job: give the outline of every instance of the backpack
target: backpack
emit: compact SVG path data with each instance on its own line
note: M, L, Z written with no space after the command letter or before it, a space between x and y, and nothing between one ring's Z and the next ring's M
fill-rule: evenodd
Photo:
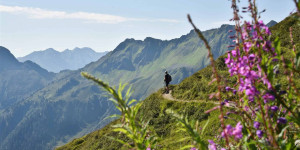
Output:
M172 80L171 74L170 76L168 73L168 82L171 82Z

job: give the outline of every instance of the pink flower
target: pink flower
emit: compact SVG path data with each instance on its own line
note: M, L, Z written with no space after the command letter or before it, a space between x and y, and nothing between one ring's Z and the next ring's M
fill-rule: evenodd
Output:
M255 56L255 54L250 54L249 56L249 60L252 61L254 60Z
M272 101L275 100L275 97L272 95L268 93L266 93L266 94L262 96L264 100L264 103L268 103L271 99Z
M255 121L254 120L254 125L253 126L257 129L259 129L260 125L260 123Z
M236 57L237 55L237 51L236 50L232 50L231 53L233 57Z
M244 109L246 112L249 111L249 107L247 106L245 106Z
M259 130L257 130L256 133L259 138L262 138L263 136L263 131Z
M248 52L249 52L250 48L251 48L252 44L251 42L245 42L245 46L243 47L245 47L245 51Z
M227 125L224 131L221 133L222 137L225 137L227 134L227 136L231 136L232 134L233 129L231 125Z
M237 139L241 139L243 135L242 134L242 129L243 127L239 121L236 126L233 130L232 133L235 137Z
M209 150L217 150L217 147L213 140L208 140L209 144L208 146Z

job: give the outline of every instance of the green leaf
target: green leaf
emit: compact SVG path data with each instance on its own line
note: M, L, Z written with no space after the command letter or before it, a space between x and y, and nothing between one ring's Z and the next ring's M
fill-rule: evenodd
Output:
M252 140L251 141L246 143L247 148L251 150L256 150L257 149L256 144L256 142Z
M137 102L137 100L133 99L128 103L129 107L132 103Z
M133 139L134 135L129 131L123 128L117 128L113 129L113 131L118 132L124 133L128 138Z
M201 133L201 135L203 135L206 128L209 122L209 118L206 122L206 123L203 127Z
M117 101L113 98L108 99L111 101L116 105L118 105L118 101Z
M128 103L129 98L130 98L132 93L131 92L132 86L130 84L130 86L127 90L125 97L125 103Z
M131 148L133 147L129 144L129 143L119 139L109 136L104 136L107 137L109 139L116 141Z
M115 114L114 115L110 115L110 116L104 118L103 120L109 119L112 118L121 118L123 116Z
M278 136L280 139L282 137L284 132L289 126L287 126L283 128Z
M264 122L263 121L262 117L260 113L256 113L257 116L257 120L256 121L260 122Z
M280 47L281 42L279 38L280 37L276 37L276 38L273 43L274 43L275 52L279 55L281 55L281 45Z
M186 145L182 147L179 149L186 150L184 149L189 149L195 146L193 145Z
M191 139L191 137L189 136L182 138L178 140L174 141L174 143L184 142L185 141Z
M295 58L295 68L296 70L300 70L300 52L298 52Z
M287 144L286 142L285 149L287 150L291 150L292 148L293 143L289 142Z

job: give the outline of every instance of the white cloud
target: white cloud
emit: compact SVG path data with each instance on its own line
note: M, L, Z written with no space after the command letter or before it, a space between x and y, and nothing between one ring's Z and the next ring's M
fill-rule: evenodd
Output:
M175 23L179 22L179 21L172 19L155 19L135 18L129 18L120 16L105 14L96 13L82 12L76 12L70 13L62 11L55 11L47 10L39 8L24 7L14 6L8 6L0 5L0 12L12 13L13 14L26 15L30 18L35 19L76 19L94 22L97 23L105 23L109 24L118 23L129 21L137 21L158 22L166 22Z

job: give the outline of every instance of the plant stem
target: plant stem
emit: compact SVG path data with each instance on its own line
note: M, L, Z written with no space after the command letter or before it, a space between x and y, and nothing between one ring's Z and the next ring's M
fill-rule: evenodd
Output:
M221 91L220 78L217 72L217 69L216 69L214 60L213 55L211 51L211 47L210 47L208 42L205 38L200 30L196 27L192 21L192 20L189 14L188 13L188 17L187 15L189 21L193 27L198 36L204 43L208 51L208 53L210 60L213 71L214 74L217 80L218 90L217 98L218 98L220 105L219 109L221 114L220 115L221 126L224 132L225 128L224 121L223 117L224 117L222 106ZM226 146L230 149L229 145L229 141L228 136L229 135L225 134L226 144Z

